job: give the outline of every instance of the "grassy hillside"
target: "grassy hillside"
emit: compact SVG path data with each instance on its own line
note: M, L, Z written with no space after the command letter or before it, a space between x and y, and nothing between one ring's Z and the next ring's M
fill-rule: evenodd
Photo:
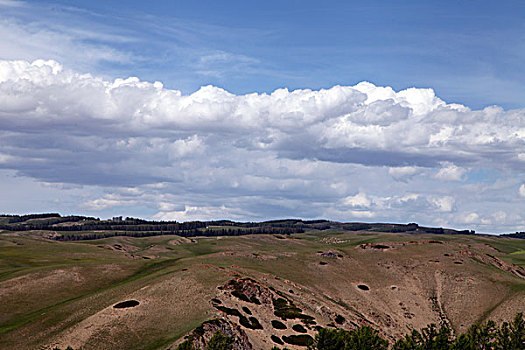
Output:
M214 299L231 308L248 307L262 325L262 330L246 329L246 333L255 348L271 348L273 310L270 305L255 305L238 300L219 288L233 279L252 278L262 288L286 297L321 326L334 326L349 329L358 325L370 325L391 341L412 329L419 329L430 323L448 322L455 331L462 331L475 322L493 319L498 322L511 319L516 312L525 310L525 240L477 235L379 232L373 227L357 230L329 227L322 230L303 226L304 233L205 237L183 237L166 234L140 238L117 236L94 240L62 241L48 238L50 230L3 231L0 237L0 349L55 347L91 349L167 349L189 331L218 314L238 322L236 318L217 309ZM119 309L112 306L126 300L139 301L136 307ZM282 335L293 336L292 321L288 320ZM307 325L306 332L313 335L314 325ZM339 315L345 322L334 322Z

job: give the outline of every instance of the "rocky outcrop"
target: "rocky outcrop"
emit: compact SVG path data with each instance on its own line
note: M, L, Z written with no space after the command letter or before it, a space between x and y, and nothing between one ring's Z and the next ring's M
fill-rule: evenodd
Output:
M268 288L262 286L256 281L252 279L248 278L243 278L241 279L235 279L231 280L224 285L221 289L226 292L230 292L232 295L240 300L260 305L261 304L272 304L273 294Z
M249 350L253 349L246 333L241 327L226 319L222 318L217 318L203 323L186 336L184 341L191 342L195 349L206 349L211 338L218 332L220 332L226 336L233 338L233 349L238 350ZM176 350L179 344L170 348L171 349Z

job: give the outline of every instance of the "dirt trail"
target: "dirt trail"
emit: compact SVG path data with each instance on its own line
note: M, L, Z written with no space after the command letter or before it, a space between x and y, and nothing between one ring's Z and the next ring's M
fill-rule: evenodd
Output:
M450 322L447 317L442 303L443 281L443 276L441 271L435 271L434 275L436 283L435 296L435 300L433 300L435 306L442 324L448 326L453 332Z

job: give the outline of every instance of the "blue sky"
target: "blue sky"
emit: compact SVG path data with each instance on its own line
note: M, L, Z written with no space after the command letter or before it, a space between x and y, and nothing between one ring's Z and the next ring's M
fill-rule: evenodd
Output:
M4 18L16 19L23 25L46 28L64 26L59 30L75 29L93 33L89 38L79 36L79 41L112 47L129 59L110 62L94 60L92 69L110 77L136 75L145 80L160 80L168 87L180 89L185 92L195 91L202 85L213 84L235 93L269 92L281 87L318 89L338 85L352 85L363 80L400 90L411 86L433 88L439 96L449 102L457 102L476 109L495 104L508 109L524 107L525 45L522 39L525 34L525 3L518 1L400 1L396 2L376 1L286 1L224 1L156 1L152 2L134 1L30 1L31 9L13 7L4 12ZM72 66L86 69L86 59L81 57L67 62Z
M0 213L54 211L109 217L117 215L179 220L212 219L260 220L284 217L321 218L348 221L416 222L427 225L474 229L484 232L509 232L525 229L525 41L525 3L516 1L397 1L337 1L325 2L303 1L154 1L32 1L0 0L0 189L10 200L0 200Z

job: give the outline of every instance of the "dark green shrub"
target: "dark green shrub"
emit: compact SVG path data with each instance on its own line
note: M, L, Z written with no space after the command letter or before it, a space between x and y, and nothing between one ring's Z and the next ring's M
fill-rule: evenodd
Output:
M420 331L413 330L410 335L406 335L404 339L397 340L392 349L395 350L422 349L438 350L439 349L451 349L452 343L451 331L448 327L444 325L438 329L435 324L431 324Z
M302 322L306 324L314 323L314 317L307 315L303 314L301 309L294 305L293 302L287 300L283 298L279 298L277 299L273 299L274 313L275 316L279 317L284 320L291 319L301 319Z
M350 350L386 350L388 347L388 342L379 336L377 331L367 326L363 326L358 328L354 331L350 333L350 336L345 348Z
M301 333L305 333L307 332L306 328L299 324L295 324L297 325L292 326L292 329L297 332Z
M525 349L525 320L523 317L523 313L518 313L515 317L513 321L510 326L510 335L509 337L510 345L509 349L515 350L516 349Z
M496 333L496 326L493 321L489 321L484 324L475 324L470 327L467 331L459 336L454 343L453 348L458 349L472 350L477 349L483 350L488 349L493 349L493 343Z
M341 315L337 315L335 319L335 322L338 324L342 324L344 323L346 319L342 316Z
M421 332L414 330L412 333L397 341L392 348L392 350L440 350L444 349L455 350L512 350L525 349L525 322L521 313L518 313L511 324L505 322L498 328L494 321L488 321L483 324L473 324L466 332L459 335L453 341L450 329L446 325L437 329L436 325L432 324L421 330Z
M208 344L206 348L206 350L232 350L234 342L232 338L223 334L223 333L219 331L213 335Z
M317 350L338 350L345 349L345 345L349 336L349 332L342 330L321 328L316 335L313 345L308 349Z
M240 317L242 317L242 314L236 309L234 309L218 305L215 305L215 308L226 313L228 315Z
M272 320L271 323L273 327L273 328L281 330L287 329L286 325L280 321L276 320Z
M279 344L280 345L284 345L283 341L278 337L274 335L271 335L271 340L275 343Z
M286 299L282 298L276 298L278 299L273 299L273 303L274 309L280 309L288 306L288 302Z
M293 345L304 346L308 346L312 344L314 340L310 335L304 334L300 334L302 335L297 335L283 336L282 339L284 342Z
M388 349L388 342L379 336L378 332L367 326L363 326L351 332L337 329L320 329L313 343L309 348L312 350L384 350Z
M195 348L193 344L190 340L186 340L177 347L177 350L195 350Z
M239 319L239 323L245 327L251 329L263 329L263 328L259 321L254 317L249 317L249 319L244 316L241 316Z
M246 302L250 302L250 300L245 294L240 291L236 290L234 290L231 294L241 300Z

